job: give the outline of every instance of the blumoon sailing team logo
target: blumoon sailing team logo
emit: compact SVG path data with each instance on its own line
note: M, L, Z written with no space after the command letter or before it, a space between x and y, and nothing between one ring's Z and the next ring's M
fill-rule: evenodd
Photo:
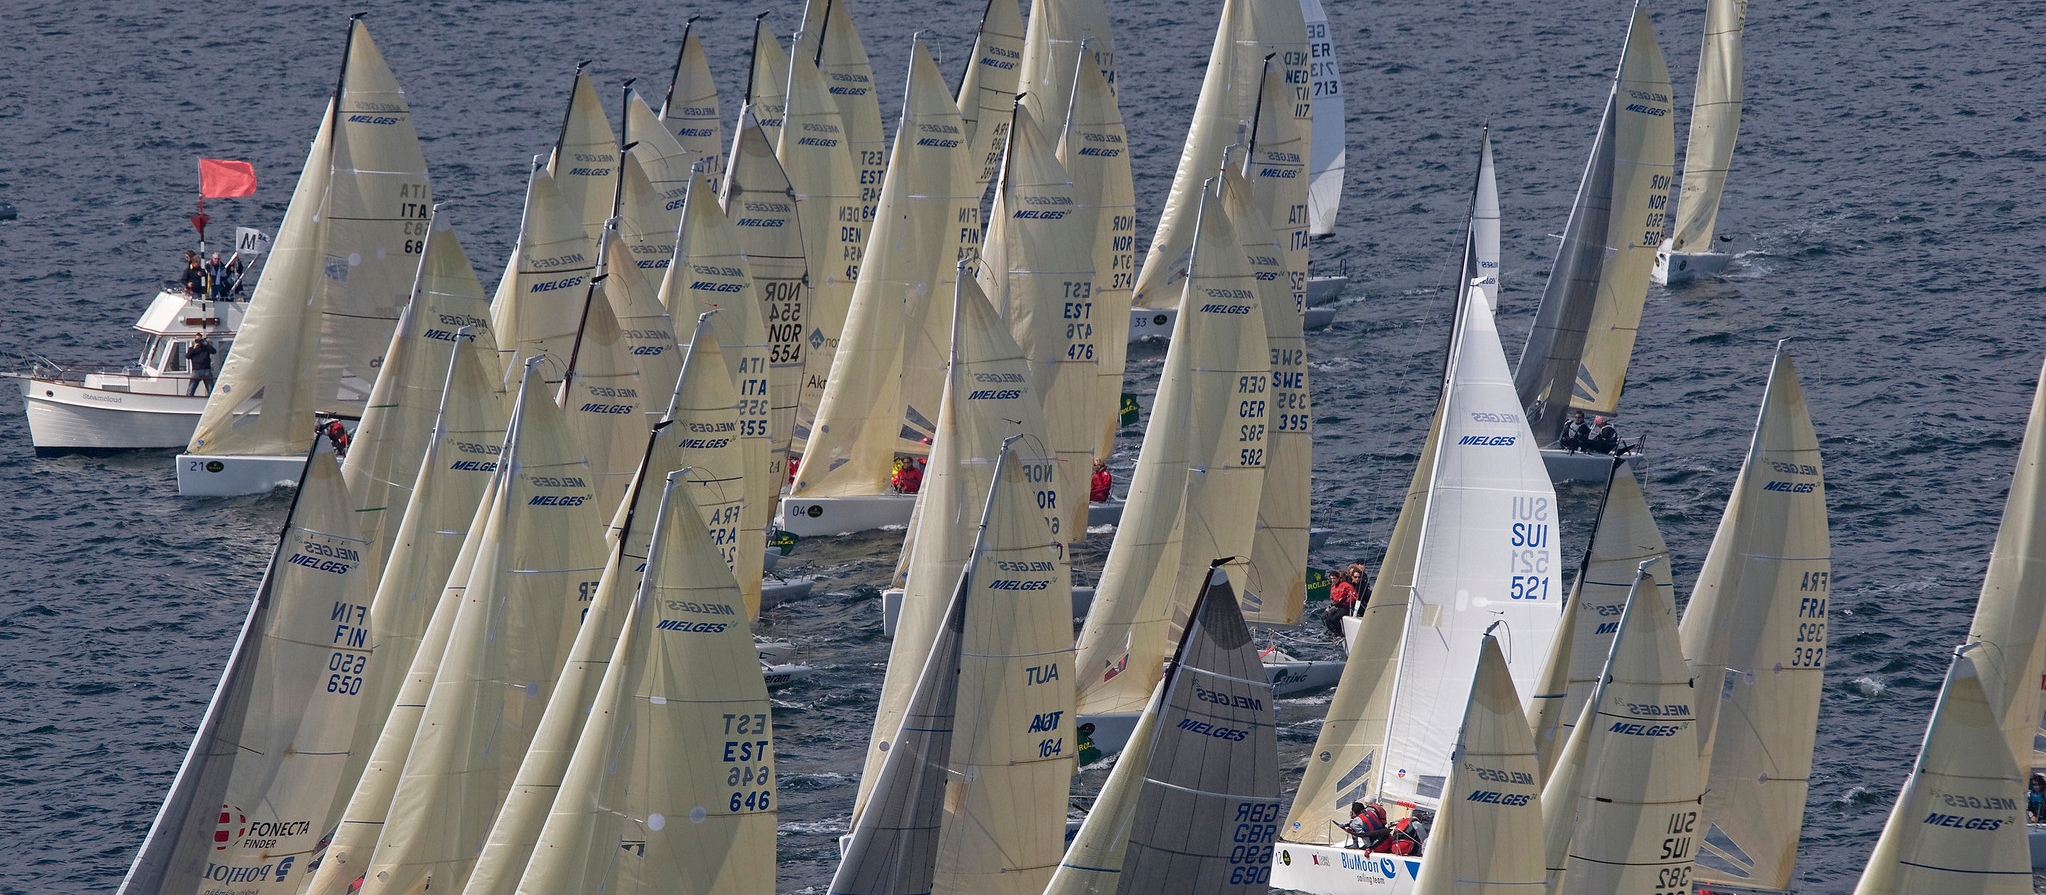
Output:
M247 831L247 819L238 808L223 804L213 838L215 851L225 850L231 844L243 838Z

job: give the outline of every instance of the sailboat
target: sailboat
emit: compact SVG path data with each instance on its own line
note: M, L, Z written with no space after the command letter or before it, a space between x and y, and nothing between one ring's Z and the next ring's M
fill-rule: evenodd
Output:
M790 182L775 155L766 129L755 116L756 108L751 102L743 108L719 196L724 214L733 229L761 308L768 339L767 394L770 471L776 490L787 480L789 446L797 411L803 367L802 333L805 281L809 275L801 231ZM766 43L780 53L769 36Z
M1276 54L1282 82L1304 93L1308 88L1306 30L1300 6L1292 0L1225 0L1200 94L1174 179L1134 287L1128 339L1134 340L1171 334L1180 284L1185 279L1200 186L1210 176L1225 147L1243 140L1245 129L1255 125L1267 57ZM1276 114L1292 116L1311 147L1312 105L1310 97L1298 94Z
M1065 845L1065 803L1073 767L1070 634L1061 615L1070 576L1047 516L1036 505L1052 475L1052 461L1027 435L1006 438L997 455L969 560L961 567L939 625L929 628L930 642L904 711L882 741L894 744L867 777L875 780L855 817L842 861L829 890L835 893L1037 893L1043 891ZM992 316L981 297L967 295L964 302L981 302L979 314Z
M1601 455L1570 453L1557 447L1572 410L1611 415L1617 408L1645 299L1654 252L1664 228L1674 148L1667 72L1648 15L1637 3L1607 103L1555 262L1514 376L1516 391L1552 476L1559 481L1603 481L1609 459Z
M1433 810L1455 793L1445 794L1457 721L1453 711L1465 701L1484 632L1503 621L1505 639L1517 646L1508 657L1516 692L1532 694L1560 618L1555 496L1524 420L1516 412L1492 314L1480 290L1466 287L1460 298L1438 408L1370 604L1361 618L1345 622L1351 633L1350 655L1280 838L1280 848L1292 856L1275 867L1274 885L1286 887L1338 886L1335 880L1312 885L1317 868L1336 868L1384 881L1414 875L1420 864L1410 858L1372 858L1344 849L1336 824L1348 821L1350 803L1372 800Z
M323 448L309 448L299 489L221 680L170 790L119 890L133 895L205 892L225 881L249 892L292 893L319 851L335 802L362 698L363 675L370 661L368 612L375 574L360 561L375 546L358 533L335 457Z
M792 185L810 273L802 332L804 368L790 451L793 456L803 456L845 327L872 217L862 217L861 172L833 90L810 57L799 53L791 59L786 112L776 153Z
M1987 658L1994 648L1978 641L1956 649L1927 728L1922 747L1854 891L1855 895L1904 895L1921 892L1958 893L1962 895L2023 895L2034 890L2024 834L2024 775L2005 744L1993 697L1977 659Z
M1328 17L1320 0L1300 0L1305 27L1309 86L1312 108L1312 138L1307 165L1309 232L1312 239L1325 239L1333 236L1343 188L1347 156L1345 103L1338 60ZM1335 309L1322 304L1340 295L1347 288L1348 276L1341 273L1316 276L1310 273L1306 281L1306 329L1323 328L1333 322Z
M1091 412L1096 426L1095 459L1104 462L1113 455L1126 365L1131 290L1134 283L1134 187L1124 124L1114 93L1097 60L1107 55L1112 63L1112 49L1097 51L1095 38L1075 42L1072 83L1058 144L1058 159L1072 179L1078 214L1092 231L1094 316L1098 326L1095 341L1098 407ZM1039 22L1039 12L1049 19L1061 0L1046 0L1033 6L1033 23ZM1030 95L1022 97L1029 108Z
M237 338L185 452L175 461L180 496L225 496L258 493L295 481L314 436L315 414L359 419L411 286L425 239L432 201L424 159L403 94L359 17L352 18L339 79Z
M1681 623L1683 652L1698 679L1699 758L1708 773L1695 878L1705 882L1783 890L1791 887L1812 765L1825 664L1831 568L1823 466L1818 441L1786 346L1779 343L1751 445Z
M724 169L724 144L717 89L711 75L706 52L694 31L694 24L701 17L691 16L686 20L684 34L679 46L676 64L658 114L659 120L687 154L688 163L680 167L688 171L700 161L711 176L713 190Z
M969 145L970 168L982 194L1001 172L1020 81L1026 37L1024 23L1016 0L987 0L973 51L956 97ZM993 227L996 219L991 217L987 225ZM1053 135L1039 135L1048 139Z
M1265 892L1271 880L1272 843L1280 813L1277 748L1271 688L1260 675L1259 659L1224 562L1218 560L1209 567L1163 679L1155 684L1126 756L1120 758L1046 890L1047 895L1109 893Z
M689 493L699 489L684 469L666 475L645 568L558 790L518 883L518 892L679 892L694 895L765 895L774 891L777 798L770 700L750 657L752 646L744 625L724 621L743 611L738 587Z
M1732 259L1730 254L1712 251L1716 220L1736 141L1743 104L1743 34L1748 0L1708 0L1681 190L1676 203L1675 227L1658 248L1651 277L1656 284L1671 285L1718 275Z
M806 452L781 510L780 529L805 537L848 533L907 523L915 503L915 495L893 492L890 481L896 459L922 448L916 442L930 432L941 396L949 319L930 312L938 297L950 293L958 262L978 248L978 231L957 225L961 219L979 220L971 182L958 107L920 39L913 48L902 122L896 135L892 176L885 184L843 334Z

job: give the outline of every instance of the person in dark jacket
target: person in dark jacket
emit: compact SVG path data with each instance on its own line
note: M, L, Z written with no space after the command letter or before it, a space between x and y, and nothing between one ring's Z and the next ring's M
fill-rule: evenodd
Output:
M185 357L190 365L191 377L188 389L188 396L195 395L198 387L203 382L207 388L209 397L214 388L215 376L213 368L213 359L218 351L207 338L206 334L202 332L196 335L193 342L185 351Z
M187 251L186 266L181 278L183 289L188 296L204 298L210 294L210 284L198 253Z

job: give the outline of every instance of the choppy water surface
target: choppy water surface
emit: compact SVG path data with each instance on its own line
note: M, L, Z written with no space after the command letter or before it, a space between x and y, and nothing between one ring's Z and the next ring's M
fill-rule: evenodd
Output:
M1688 591L1744 453L1774 342L1792 336L1828 466L1835 576L1830 664L1800 867L1805 892L1850 890L1918 744L1951 648L1964 637L2040 362L2042 155L2036 144L2037 4L1771 1L1750 6L1747 114L1720 225L1741 257L1727 280L1651 294L1625 404L1628 432L1649 432L1655 458L1645 483ZM1354 280L1335 327L1309 336L1317 401L1316 522L1339 530L1321 564L1379 556L1424 433L1480 123L1493 124L1507 234L1501 330L1516 357L1584 162L1629 12L1621 1L1337 3L1329 4L1349 96L1350 179L1339 237L1315 247L1316 264L1344 264ZM133 855L196 725L275 538L287 497L178 501L167 456L34 459L16 398L0 401L0 856L0 893L110 889ZM0 340L15 354L116 360L138 347L130 329L153 278L175 274L199 155L253 160L263 186L256 199L215 201L216 237L238 223L274 230L331 86L344 32L342 10L278 3L233 13L221 5L89 0L11 12L0 84L0 197L21 211L0 227ZM513 242L529 158L550 149L574 63L588 58L608 97L626 76L663 88L685 15L696 13L732 118L753 14L793 31L799 4L372 2L358 4L413 103L436 189L488 285ZM831 595L769 612L766 631L798 640L818 676L779 696L783 892L828 882L887 653L875 604L898 534L804 544L797 566L827 579ZM1178 155L1221 3L1114 0L1142 223L1148 236ZM956 79L979 19L979 2L854 0L893 126L911 31L924 28ZM1682 109L1687 108L1703 10L1701 1L1654 9ZM1314 740L1325 699L1281 704L1281 748L1294 768ZM1570 488L1567 551L1579 551L1594 495ZM1132 352L1132 390L1154 388L1162 350Z

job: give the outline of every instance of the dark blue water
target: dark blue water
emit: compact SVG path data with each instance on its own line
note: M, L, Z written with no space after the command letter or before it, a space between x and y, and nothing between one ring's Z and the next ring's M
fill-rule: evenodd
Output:
M1830 665L1800 869L1805 892L1849 890L1915 752L1951 647L1964 637L2041 359L2042 158L2035 91L2041 3L1755 2L1749 10L1747 114L1720 225L1741 257L1727 280L1651 294L1625 402L1628 433L1649 432L1656 457L1645 483L1687 592L1744 453L1774 341L1792 336L1829 469L1836 587ZM1316 246L1316 263L1345 263L1354 282L1335 327L1310 336L1317 414L1316 522L1339 530L1322 563L1378 557L1424 432L1480 122L1493 124L1505 218L1504 337L1516 357L1579 176L1625 27L1629 5L1618 1L1335 3L1329 7L1349 97L1350 178L1338 239ZM167 456L34 459L15 397L0 410L0 893L110 889L130 860L189 741L273 543L286 497L178 501ZM212 203L217 240L238 223L274 230L333 81L345 25L338 7L81 1L8 11L0 89L0 198L19 207L20 220L0 223L0 350L70 359L122 359L139 346L128 326L188 245L197 155L251 159L262 183L257 198ZM574 63L588 58L607 93L637 75L659 95L687 13L696 13L732 118L753 14L792 31L798 4L369 2L371 30L410 96L440 199L489 285L513 241L529 156L550 149ZM827 578L832 595L769 612L767 631L799 640L818 677L781 695L776 719L783 773L781 890L800 892L829 880L886 654L871 590L893 562L895 536L805 544L798 566ZM1220 0L1118 0L1122 100L1133 138L1142 233L1153 227L1198 87ZM956 79L981 13L979 2L853 0L893 124L911 30L928 29ZM1700 2L1654 9L1682 107L1687 109L1703 9ZM1322 702L1283 704L1281 747L1293 767L1315 738ZM1153 388L1162 351L1132 352L1132 390ZM1588 511L1592 494L1566 489L1565 510Z

